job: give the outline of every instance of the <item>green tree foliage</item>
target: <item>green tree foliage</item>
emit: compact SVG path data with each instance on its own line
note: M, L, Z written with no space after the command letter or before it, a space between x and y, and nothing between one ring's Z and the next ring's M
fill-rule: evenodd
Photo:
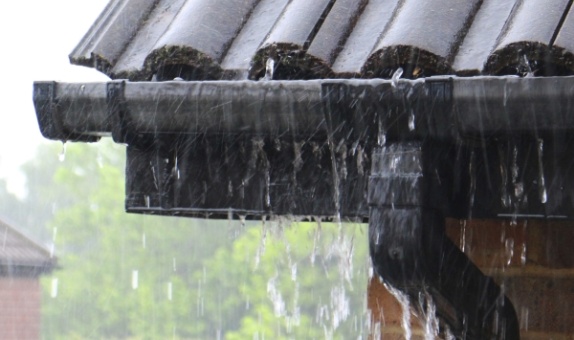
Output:
M64 162L57 161L62 146L55 144L41 148L39 157L25 167L32 195L23 204L39 206L38 213L45 217L47 230L52 234L60 268L44 278L43 336L50 339L98 338L115 339L159 339L170 338L193 339L288 339L357 338L366 326L367 245L364 225L305 222L293 223L287 220L261 222L221 221L126 214L124 210L124 147L105 141L94 145L67 145Z

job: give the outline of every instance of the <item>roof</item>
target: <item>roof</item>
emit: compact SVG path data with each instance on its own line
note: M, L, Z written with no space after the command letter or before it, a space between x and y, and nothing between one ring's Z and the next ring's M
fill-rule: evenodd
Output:
M10 273L37 273L49 271L55 266L56 258L45 248L21 233L16 229L5 222L0 220L0 276Z
M404 69L403 77L414 78L441 75L567 75L574 74L574 11L570 0L424 0L174 0L112 0L70 56L72 63L94 67L115 79L146 80L169 80L180 77L186 80L259 79L264 76L268 59L273 60L273 79L356 78L390 77L399 66Z

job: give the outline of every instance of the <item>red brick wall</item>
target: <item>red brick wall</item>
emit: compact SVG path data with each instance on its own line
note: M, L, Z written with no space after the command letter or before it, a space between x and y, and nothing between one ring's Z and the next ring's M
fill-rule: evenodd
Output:
M38 278L30 277L25 277L21 278L15 277L0 277L0 339L9 340L14 339L16 340L39 339L40 335L41 316L40 312L41 304L41 290Z

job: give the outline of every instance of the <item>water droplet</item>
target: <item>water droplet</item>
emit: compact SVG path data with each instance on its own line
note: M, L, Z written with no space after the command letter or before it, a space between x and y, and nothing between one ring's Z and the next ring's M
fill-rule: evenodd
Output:
M177 258L173 257L173 262L172 260L173 264L172 262L173 266L173 271L176 272L176 259Z
M522 244L521 259L521 265L524 266L526 265L527 259L527 247L526 243L524 243Z
M409 115L408 124L409 131L414 131L415 129L415 116L413 111L411 111Z
M150 208L150 196L148 195L146 195L144 196L145 206L148 208Z
M51 295L50 293L51 298L56 298L58 294L58 287L59 283L58 278L54 277L52 280L51 285Z
M170 301L172 301L173 295L173 287L172 282L168 282L167 285L167 299Z
M268 166L265 170L265 204L267 208L271 208L270 188L270 171Z
M58 158L60 162L61 162L65 161L66 153L66 148L67 144L68 143L64 142L62 144L62 149L60 153L59 154Z
M386 141L386 131L384 127L383 118L381 117L379 117L378 122L378 128L377 145L381 147L385 145Z
M98 152L97 154L96 161L98 165L98 166L100 169L103 168L104 164L103 163L103 157L99 148L98 147Z
M132 289L135 290L138 288L138 283L139 285L138 279L139 281L138 275L139 277L138 270L132 270L131 283Z
M172 174L178 181L180 178L180 170L178 164L178 158L176 154L174 161L174 165L172 170Z
M514 253L514 239L512 238L507 238L505 241L505 248L506 264L507 266L511 264Z
M547 192L545 184L545 180L543 164L543 155L544 143L543 139L539 138L538 141L538 149L537 147L538 155L538 162L539 174L538 178L539 194L540 200L543 204L547 203Z
M462 220L459 222L461 227L460 238L460 247L462 252L465 253L466 249L466 232L467 222L466 220Z
M142 246L145 250L146 246L146 234L144 233L142 233Z

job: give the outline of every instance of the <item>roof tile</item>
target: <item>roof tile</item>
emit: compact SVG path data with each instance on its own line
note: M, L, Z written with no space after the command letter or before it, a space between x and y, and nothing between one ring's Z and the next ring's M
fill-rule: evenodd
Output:
M70 56L73 63L95 67L113 78L126 78L135 80L168 80L178 76L188 80L261 78L264 74L267 58L275 59L275 79L303 79L333 77L390 77L398 66L405 68L404 76L414 78L438 74L476 75L481 74L509 74L562 75L573 74L574 45L573 40L574 21L569 0L471 0L467 1L449 0L316 0L113 0Z

